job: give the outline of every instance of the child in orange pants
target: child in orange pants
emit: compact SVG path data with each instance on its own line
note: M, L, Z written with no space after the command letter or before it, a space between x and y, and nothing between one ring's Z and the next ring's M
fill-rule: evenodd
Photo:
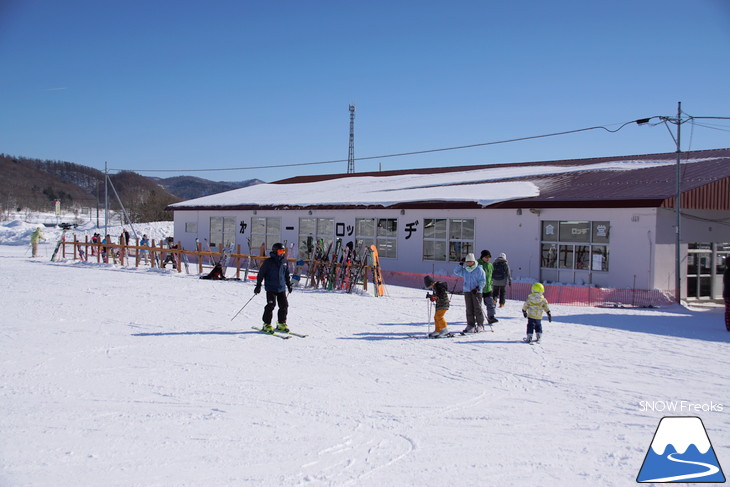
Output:
M448 290L446 283L434 280L429 276L424 276L424 283L426 288L432 290L434 294L428 293L426 297L436 304L435 321L435 331L429 333L429 337L436 338L447 335L449 332L447 323L444 316L449 307Z

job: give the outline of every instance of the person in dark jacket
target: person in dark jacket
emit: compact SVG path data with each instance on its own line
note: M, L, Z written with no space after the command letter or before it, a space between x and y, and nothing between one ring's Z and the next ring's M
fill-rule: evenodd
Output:
M269 333L276 331L288 333L289 329L286 323L288 311L287 291L291 292L292 288L285 247L280 243L275 243L272 247L269 258L264 261L259 270L254 294L260 294L263 281L266 292L267 303L264 309L262 331ZM278 303L277 325L275 329L271 325L274 309Z
M500 308L504 307L506 300L506 287L512 285L512 277L506 254L504 253L500 253L498 258L494 261L492 279L493 299L498 302Z
M449 334L448 325L444 317L445 313L449 309L450 303L448 296L448 291L447 284L443 282L435 280L428 275L424 277L424 283L426 288L433 291L433 294L428 293L426 298L435 303L436 312L434 316L435 326L435 331L429 333L429 337L436 338L444 336Z
M730 257L725 257L725 272L722 276L722 296L725 301L725 328L730 332Z

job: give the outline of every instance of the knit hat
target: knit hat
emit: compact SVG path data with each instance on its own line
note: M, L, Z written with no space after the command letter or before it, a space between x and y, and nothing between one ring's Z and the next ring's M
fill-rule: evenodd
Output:
M424 284L426 288L428 288L435 282L431 276L427 275L424 278Z
M506 257L506 253L501 253L500 252L499 257L506 260L507 256Z
M486 257L490 257L491 259L491 254L489 250L482 250L481 252L480 259Z
M478 260L474 257L476 256L472 253L469 253L465 258L465 262L475 262Z

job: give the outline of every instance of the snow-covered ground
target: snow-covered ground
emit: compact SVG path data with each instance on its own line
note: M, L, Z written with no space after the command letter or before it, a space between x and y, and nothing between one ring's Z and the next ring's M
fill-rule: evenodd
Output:
M0 223L0 245L25 246L29 257L30 253L29 239L35 229L40 227L48 245L39 247L39 255L50 258L56 243L64 231L56 226L46 227L46 223L52 224L57 221L56 217L49 214L36 213L31 215L19 214L14 214L6 221ZM118 223L110 223L105 230L103 223L98 228L93 220L75 218L71 215L66 215L58 220L60 222L78 225L69 232L69 240L73 239L70 235L75 234L78 241L84 241L85 237L91 238L94 233L98 233L103 237L106 231L117 243L123 229L130 233L130 241L134 240L134 231L140 240L144 234L158 242L168 236L173 236L174 222L157 222L137 224L131 226Z
M66 261L50 263L54 238L41 245L41 257L30 259L25 234L24 222L15 221L0 225L0 230L0 358L0 485L5 486L596 486L633 486L660 419L664 416L701 416L721 466L730 466L730 340L720 308L608 309L552 305L554 322L545 324L544 342L537 346L520 343L526 327L519 301L507 301L492 332L441 340L411 339L429 331L426 291L388 286L388 297L297 289L290 295L290 328L310 336L280 340L249 329L259 323L265 300L260 294L231 322L233 316L253 294L252 282L208 281L166 270ZM455 331L464 327L464 304L456 295L445 317ZM168 235L170 223L146 226L143 231ZM652 410L648 404L661 408L676 401L677 411Z

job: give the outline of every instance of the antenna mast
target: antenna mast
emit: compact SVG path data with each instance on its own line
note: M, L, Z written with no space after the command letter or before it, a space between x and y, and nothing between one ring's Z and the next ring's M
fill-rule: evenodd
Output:
M350 119L349 147L348 156L348 166L347 173L355 173L354 160L354 129L355 109L355 105L349 105Z

